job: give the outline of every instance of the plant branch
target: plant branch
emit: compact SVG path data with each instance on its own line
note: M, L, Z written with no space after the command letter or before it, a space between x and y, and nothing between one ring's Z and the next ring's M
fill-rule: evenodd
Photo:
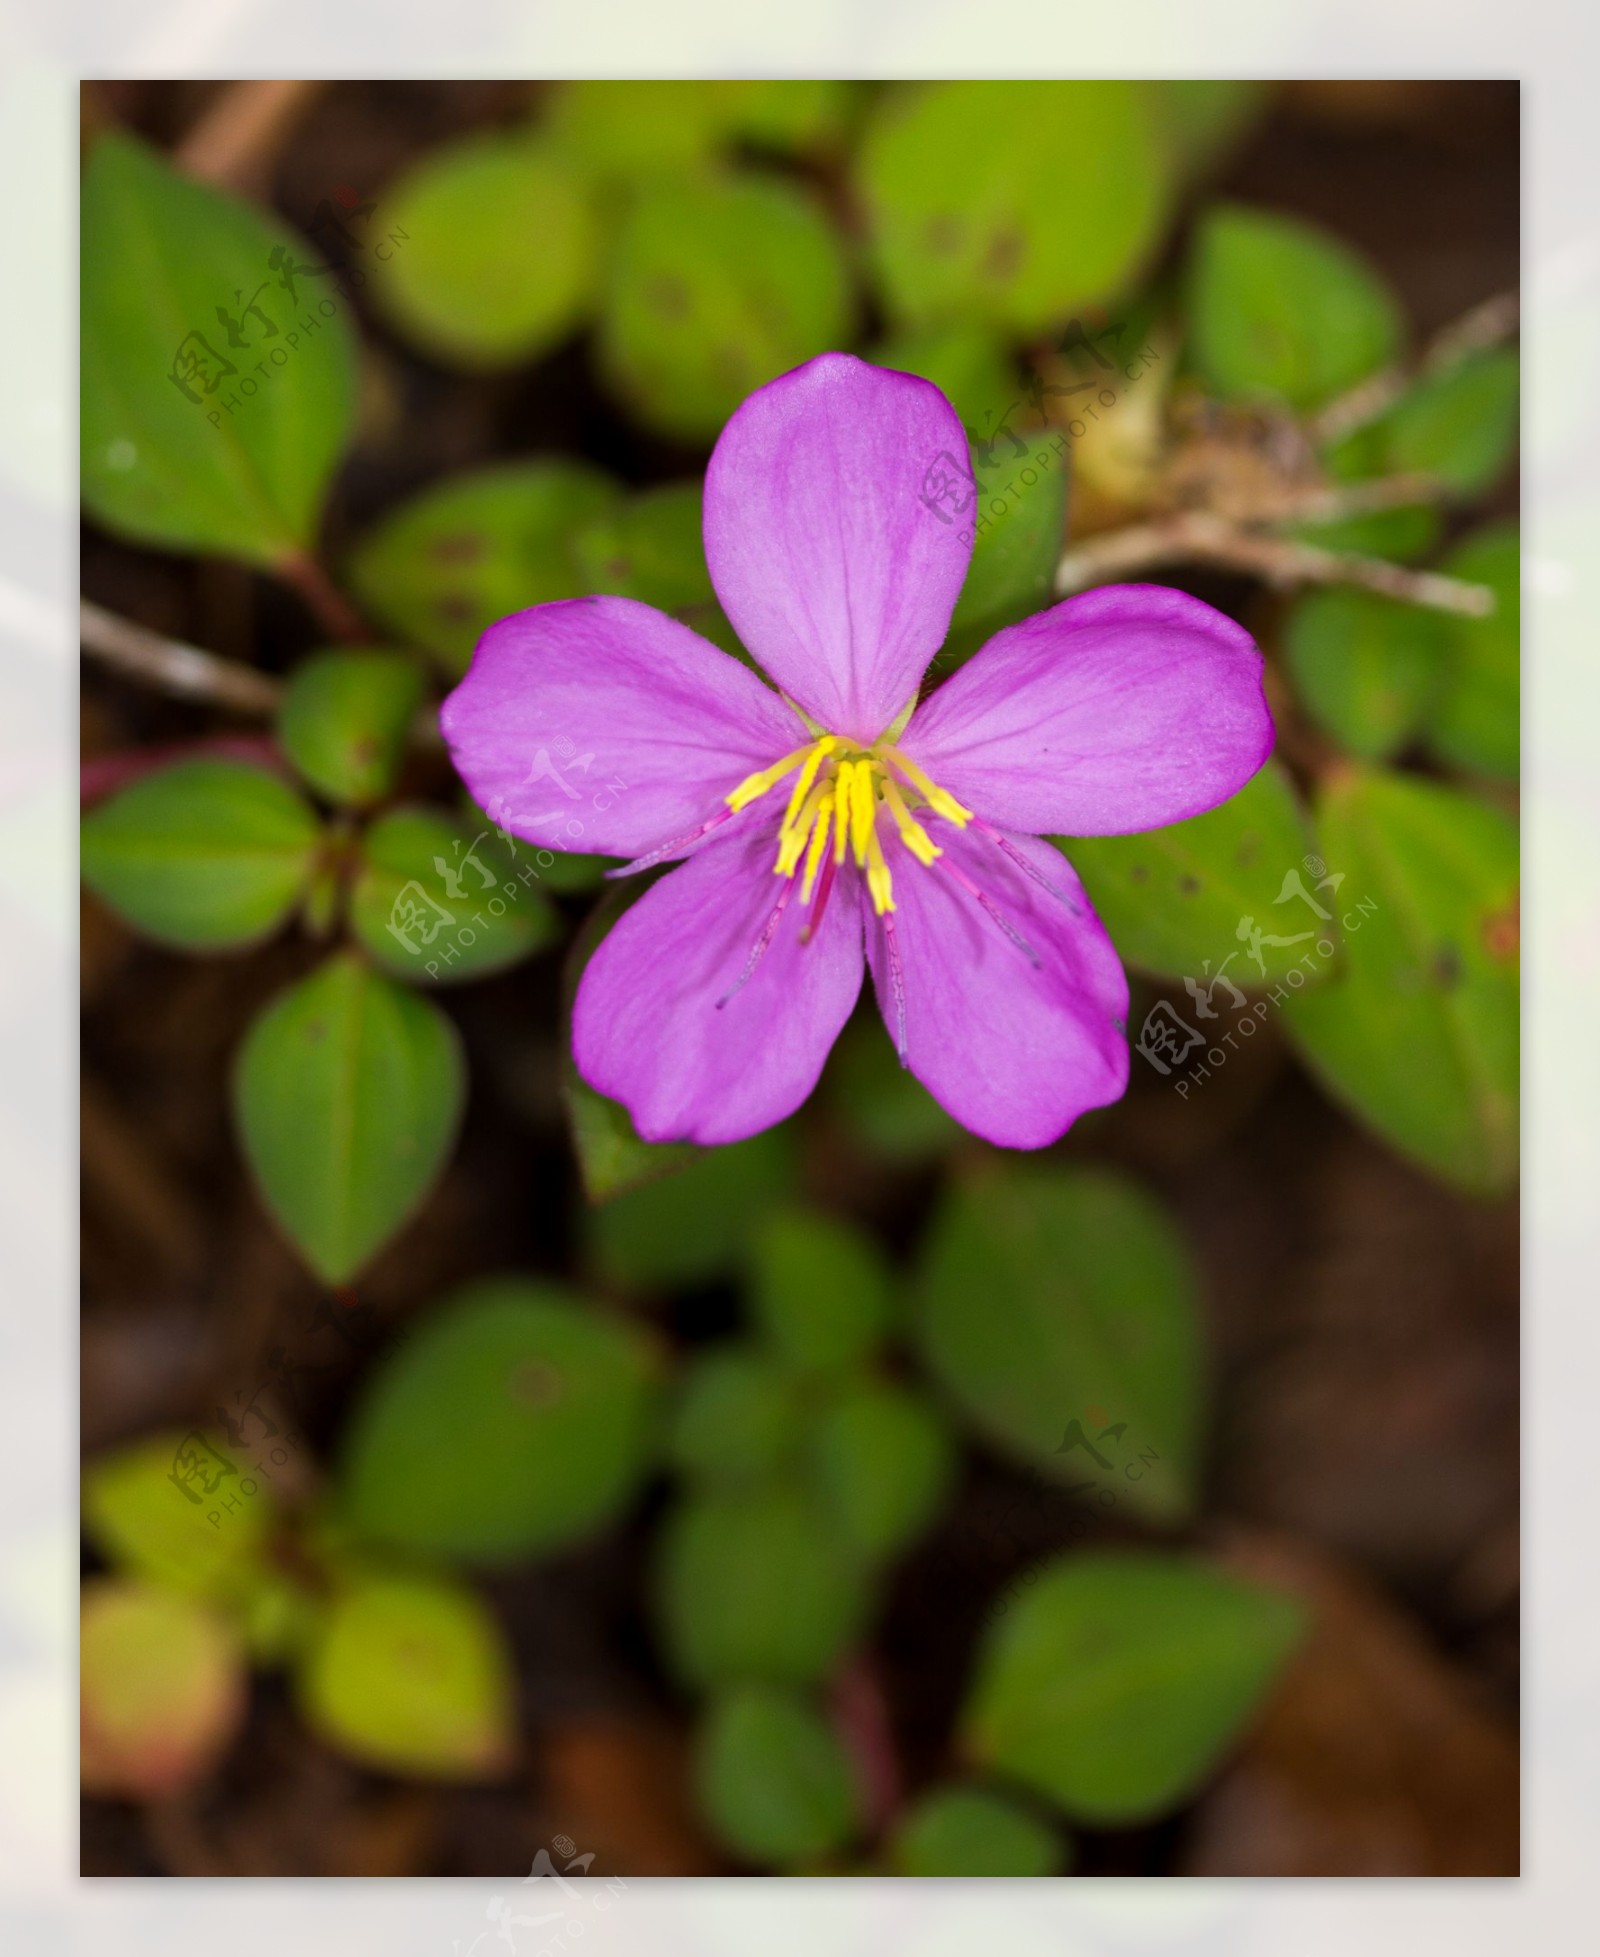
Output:
M1349 584L1417 604L1463 616L1485 616L1494 609L1494 595L1488 587L1358 554L1335 551L1239 527L1207 512L1188 512L1092 537L1065 555L1056 569L1055 588L1058 597L1157 562L1190 559L1252 573L1277 586Z
M309 553L297 552L279 559L274 566L277 573L299 593L322 627L336 644L369 644L374 635L360 614L333 582L319 563Z
M296 125L330 83L324 79L243 80L225 86L209 104L177 148L174 160L190 175L224 187L242 188L274 158Z
M125 676L168 694L254 715L274 713L283 692L280 682L247 666L163 636L85 601L80 602L80 634L83 650Z
M1505 342L1517 332L1520 316L1520 296L1514 291L1497 295L1475 306L1431 340L1413 373L1399 366L1387 368L1363 381L1324 407L1308 424L1308 435L1318 444L1338 439L1380 418L1416 380L1442 374L1472 354Z

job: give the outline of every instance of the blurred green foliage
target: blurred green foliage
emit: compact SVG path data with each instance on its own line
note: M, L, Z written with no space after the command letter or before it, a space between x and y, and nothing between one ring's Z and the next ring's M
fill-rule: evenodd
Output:
M1270 993L1306 1069L1377 1138L1458 1190L1500 1194L1516 1173L1516 835L1503 806L1518 770L1518 532L1507 522L1455 532L1515 459L1518 360L1499 347L1435 351L1406 369L1404 313L1380 275L1343 241L1287 213L1210 198L1205 186L1268 100L1253 82L594 82L542 86L525 116L416 155L386 193L371 296L383 332L512 410L476 463L407 490L350 539L326 499L356 432L357 345L348 290L310 244L250 202L202 187L133 137L101 136L85 162L83 220L83 497L89 515L125 539L304 575L331 531L338 573L392 651L328 643L289 672L275 726L281 768L207 756L143 767L85 817L83 880L137 932L192 953L252 947L298 917L324 951L255 1018L235 1062L234 1121L266 1206L319 1280L348 1284L416 1217L450 1156L467 1092L462 1042L426 987L479 980L561 947L567 1010L585 960L632 894L601 882L606 861L519 846L463 798L428 801L425 718L495 621L537 603L610 591L656 606L742 659L704 563L700 468L726 417L765 379L835 345L933 381L967 427L977 543L934 678L1052 598L1068 529L1162 515L1189 402L1207 427L1251 417L1348 511L1285 515L1275 534L1415 564L1490 588L1494 611L1467 618L1340 586L1293 598L1263 631L1285 751L1220 809L1145 835L1058 839L1126 962L1160 981ZM369 1770L444 1780L495 1777L517 1762L515 1667L497 1612L464 1571L574 1552L643 1512L655 1530L644 1602L666 1663L696 1706L695 1782L705 1823L743 1867L1029 1877L1071 1865L1064 1824L1139 1825L1187 1801L1250 1727L1300 1634L1293 1603L1184 1553L1067 1554L1021 1570L971 1668L948 1758L890 1819L869 1811L859 1732L842 1711L902 1560L968 1522L957 1498L970 1451L995 1450L1049 1495L1138 1531L1180 1532L1201 1505L1208 1381L1201 1289L1186 1242L1150 1190L1092 1163L1003 1159L953 1124L863 1012L844 1030L812 1109L734 1148L650 1145L562 1059L582 1291L509 1277L448 1294L365 1373L325 1474L280 1492L216 1437L161 1432L88 1464L84 1529L111 1572L84 1599L85 1785L142 1800L195 1784L238 1731L249 1666L284 1669L308 1727ZM531 365L577 344L643 461L544 453L513 392ZM1296 878L1320 895L1316 956L1266 928ZM642 1319L687 1300L727 1331L675 1348ZM1077 398L1111 377L1116 404L1093 434L1069 436ZM199 1443L225 1468L201 1502L180 1465ZM1159 350L1135 388L1122 361Z
M1303 1613L1290 1599L1179 1556L1144 1552L1082 1555L1049 1564L981 1651L962 1725L970 1755L1056 1804L1065 1814L1102 1828L1143 1820L1175 1804L1212 1770L1223 1750L1236 1741L1302 1633Z

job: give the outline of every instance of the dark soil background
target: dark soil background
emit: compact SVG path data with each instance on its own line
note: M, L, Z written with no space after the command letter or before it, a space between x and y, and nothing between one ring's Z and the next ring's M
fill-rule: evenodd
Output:
M1513 1874L1518 1864L1518 1246L1516 1209L1454 1199L1349 1125L1289 1062L1267 1023L1256 1040L1186 1104L1142 1068L1123 1103L1080 1126L1095 1151L1150 1180L1192 1237L1206 1281L1216 1392L1201 1539L1314 1597L1320 1625L1261 1730L1197 1805L1149 1831L1080 1839L1079 1874ZM83 915L82 1445L86 1454L248 1395L274 1346L295 1371L297 1425L327 1452L355 1381L409 1321L454 1283L497 1270L570 1270L577 1192L557 1096L558 960L552 955L451 996L473 1067L469 1119L456 1159L430 1203L362 1283L363 1335L335 1337L319 1290L263 1217L228 1129L225 1070L245 1027L267 998L318 960L317 947L289 941L242 958L180 959L138 942L90 899ZM251 1724L222 1774L199 1795L149 1808L89 1801L81 1861L85 1874L521 1874L533 1843L563 1831L596 1850L593 1873L706 1873L727 1866L696 1828L682 1782L686 1708L660 1669L640 1601L650 1503L621 1533L491 1586L519 1656L527 1767L490 1790L437 1791L358 1772L309 1739L270 1680L257 1682ZM1371 255L1401 294L1419 339L1518 278L1519 93L1512 83L1288 84L1215 187L1324 222ZM335 495L331 555L369 517L437 475L496 456L555 450L584 455L638 484L697 473L704 458L642 440L597 390L578 347L508 379L477 381L426 366L364 313L372 370L358 450ZM1013 1556L993 1553L995 1522L1032 1484L977 1455L942 1527L900 1570L877 1642L890 1718L907 1772L925 1778L942 1747L981 1614L1027 1561L1070 1538L1066 1496L1030 1499ZM300 226L337 183L377 196L417 151L461 130L524 114L535 83L347 83L329 88L278 155L263 193ZM298 598L234 565L168 559L87 529L81 553L84 595L142 624L273 671L319 640ZM129 750L232 731L212 716L85 670L81 731L88 772L112 780ZM864 1162L823 1125L811 1127L808 1186L905 1241L914 1235L932 1183ZM96 86L94 105L165 145L193 125L215 84L121 81ZM1175 575L1270 639L1275 602L1242 581ZM727 1330L734 1301L713 1291L684 1301L665 1331L688 1342ZM439 791L445 765L420 758L409 788Z

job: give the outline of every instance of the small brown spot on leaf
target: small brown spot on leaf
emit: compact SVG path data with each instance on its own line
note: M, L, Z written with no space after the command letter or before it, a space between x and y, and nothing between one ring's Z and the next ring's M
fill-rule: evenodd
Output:
M485 553L486 541L480 534L468 532L444 534L434 539L430 547L431 558L442 564L464 564L478 561Z
M1516 956L1520 943L1520 903L1517 897L1502 911L1492 913L1483 921L1482 936L1485 949L1489 956L1498 962L1508 962Z
M555 1368L540 1360L526 1360L517 1365L510 1374L509 1387L512 1398L529 1409L541 1409L555 1404L561 1396L562 1385L561 1376Z

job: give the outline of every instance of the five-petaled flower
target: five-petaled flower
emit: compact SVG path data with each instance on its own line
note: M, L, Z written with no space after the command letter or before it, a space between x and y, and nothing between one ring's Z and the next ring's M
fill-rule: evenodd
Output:
M475 798L516 834L547 849L572 848L572 802L526 784L530 756L563 736L596 756L590 779L618 785L587 797L580 849L629 858L628 872L683 858L623 915L591 958L574 1001L576 1067L594 1089L625 1104L644 1139L731 1143L781 1120L807 1098L871 968L879 1007L901 1059L960 1123L997 1144L1037 1148L1125 1090L1127 985L1118 957L1062 853L1040 837L1129 833L1192 817L1230 797L1262 766L1274 740L1257 649L1244 629L1190 595L1154 586L1101 587L1001 630L945 683L919 699L923 675L943 642L971 557L970 531L931 519L920 492L929 456L966 453L962 424L941 392L923 380L829 353L757 390L730 418L711 457L704 488L705 555L719 601L745 646L781 691L680 623L630 598L599 597L534 606L492 626L440 717L456 765Z

